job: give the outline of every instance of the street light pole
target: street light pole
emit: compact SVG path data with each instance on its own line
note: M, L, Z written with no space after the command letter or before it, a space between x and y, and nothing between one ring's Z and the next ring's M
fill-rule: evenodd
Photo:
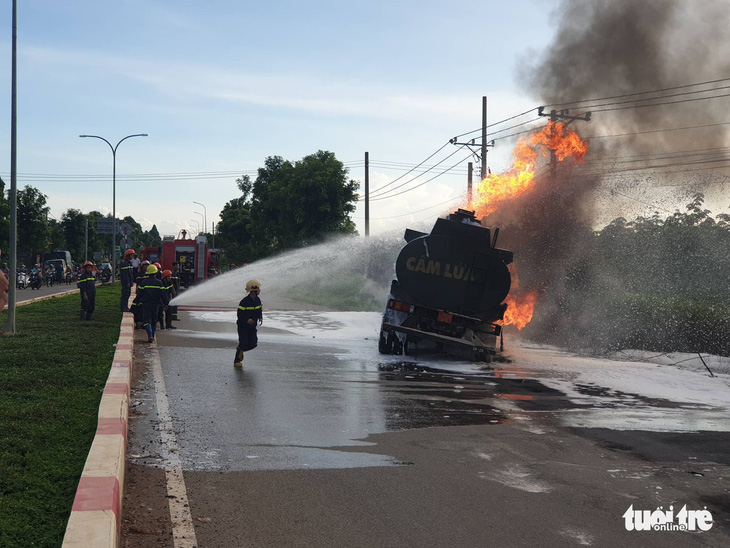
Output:
M198 221L194 219L191 219L190 221L195 223L196 225L196 230L197 234L200 234L200 225Z
M111 250L112 285L114 285L116 280L116 259L115 255L117 227L116 216L116 186L115 182L116 164L116 150L123 141L129 138L136 137L145 137L149 134L135 134L129 135L123 138L114 146L107 140L100 136L83 134L85 135L79 135L80 138L97 138L107 143L112 151L113 157L113 217L112 252Z
M9 293L7 325L6 332L10 334L16 334L16 322L17 260L17 1L13 0L12 4L11 57L11 131L10 154L11 185L9 190L10 214L9 239L9 280L10 284Z
M196 211L194 211L194 213L201 216L201 220L204 224L203 230L202 233L206 233L206 230L204 218L203 214L200 213Z
M207 234L207 209L205 205L199 202L193 201L194 204L201 205L204 209L205 216L204 217L204 223L203 232Z

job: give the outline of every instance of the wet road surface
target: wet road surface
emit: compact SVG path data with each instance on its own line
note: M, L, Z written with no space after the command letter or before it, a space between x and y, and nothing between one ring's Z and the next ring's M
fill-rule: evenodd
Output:
M730 418L711 406L689 405L576 383L574 391L586 398L577 400L525 373L517 363L496 364L482 371L426 354L415 358L378 355L375 334L354 335L339 320L313 312L271 312L259 333L260 347L246 354L243 370L231 367L236 340L234 323L183 312L179 330L158 333L159 354L188 490L200 546L572 546L727 546L730 511ZM715 519L715 529L701 534L626 531L622 515L631 504L647 511L668 503L709 506ZM149 380L133 393L133 420L129 462L146 467L163 467L167 458L160 444ZM615 424L617 413L628 427L621 429L600 427ZM649 427L632 430L630 421ZM673 432L659 427L671 421Z

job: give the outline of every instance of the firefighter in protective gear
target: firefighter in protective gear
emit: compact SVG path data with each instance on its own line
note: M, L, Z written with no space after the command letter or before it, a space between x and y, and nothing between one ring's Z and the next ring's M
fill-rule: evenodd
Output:
M136 252L132 249L127 249L124 254L124 258L120 265L121 282L122 290L120 306L122 312L130 312L129 305L129 299L131 295L131 289L135 281L134 268L131 261L136 256Z
M257 321L260 326L263 322L262 309L262 304L259 296L262 284L257 280L249 280L245 287L248 295L240 301L237 312L237 326L239 341L234 359L234 367L242 367L245 351L251 350L257 346Z
M173 315L173 307L169 306L159 309L159 314L158 319L160 323L160 329L178 329L172 325ZM165 270L161 272L163 288L168 297L168 302L172 300L176 295L174 286L171 278L172 272L169 270Z
M181 290L180 281L180 263L176 261L172 263L171 279L176 296L180 294ZM177 306L171 306L170 308L172 315L172 321L179 321L178 312Z
M159 313L158 311L160 306L166 307L169 302L168 294L164 289L161 281L155 277L158 272L157 266L149 265L146 272L147 277L139 282L138 289L138 294L142 309L142 324L148 335L148 342L153 342Z
M150 263L146 260L141 262L135 277L135 283L137 287L135 298L130 308L133 314L135 323L135 329L141 329L142 315L142 306L140 300L139 285L142 280L147 278L146 270Z
M91 320L95 307L96 283L96 279L93 270L93 263L87 260L84 264L84 268L83 272L79 277L77 285L80 290L81 300L81 305L80 320Z

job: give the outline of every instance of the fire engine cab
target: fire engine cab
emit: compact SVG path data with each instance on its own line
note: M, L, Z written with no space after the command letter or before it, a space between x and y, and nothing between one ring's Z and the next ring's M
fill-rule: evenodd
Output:
M159 262L164 270L172 270L172 262L180 262L180 282L185 288L218 275L218 260L216 251L209 248L206 236L197 236L194 240L187 237L187 232L182 229L180 238L169 236L163 237L162 247L149 247L144 249L140 258L148 260L152 263Z

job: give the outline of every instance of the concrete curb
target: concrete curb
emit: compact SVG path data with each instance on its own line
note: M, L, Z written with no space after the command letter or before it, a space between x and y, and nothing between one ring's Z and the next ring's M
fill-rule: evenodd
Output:
M96 434L93 441L80 479L62 546L66 548L117 548L121 542L121 517L127 442L127 428L134 340L134 321L132 313L124 313L111 369L101 400Z

